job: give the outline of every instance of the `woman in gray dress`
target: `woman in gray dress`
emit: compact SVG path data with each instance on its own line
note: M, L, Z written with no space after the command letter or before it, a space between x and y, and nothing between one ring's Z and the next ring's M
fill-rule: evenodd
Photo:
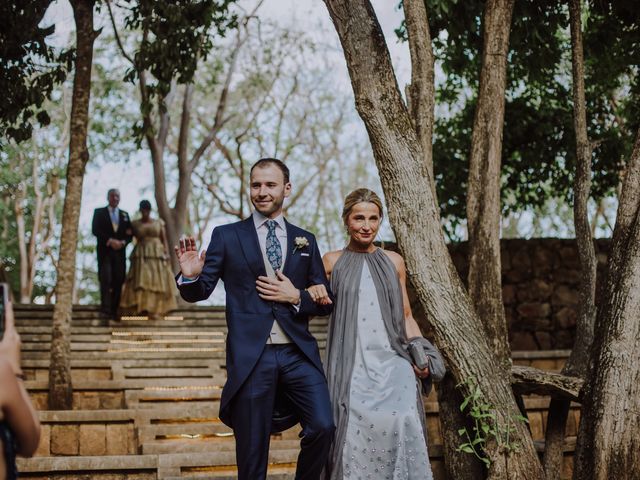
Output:
M328 253L322 258L335 298L327 342L327 376L337 430L325 475L326 479L424 480L432 478L427 448L423 406L420 390L423 383L441 379L444 374L443 362L437 350L427 341L423 339L431 366L420 370L413 366L406 347L409 338L422 337L418 326L412 315L406 289L406 269L402 257L394 252L383 250L373 244L382 219L382 202L375 193L367 189L357 189L346 197L342 217L350 239L345 249ZM331 302L322 285L308 288L315 301L322 303Z

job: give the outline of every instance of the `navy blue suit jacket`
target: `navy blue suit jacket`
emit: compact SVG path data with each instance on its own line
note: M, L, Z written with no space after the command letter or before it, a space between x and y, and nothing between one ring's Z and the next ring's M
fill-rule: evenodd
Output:
M328 292L329 287L315 237L310 233L285 221L287 232L287 252L283 272L301 292L301 303L298 311L290 304L266 301L259 297L255 282L258 276L267 276L253 218L215 228L207 251L203 270L197 281L178 286L182 297L190 303L208 298L221 278L224 283L226 294L226 318L228 330L226 345L227 381L223 389L219 417L225 423L231 427L231 411L233 397L250 373L261 355L269 336L274 318L315 367L324 374L317 343L308 328L309 316L328 315L332 309L333 305L323 306L314 303L305 288L315 284L325 284ZM297 423L297 419L291 416L287 406L279 403L274 414L274 431L279 431ZM294 240L297 236L308 239L308 246L295 248ZM278 402L283 402L280 396Z

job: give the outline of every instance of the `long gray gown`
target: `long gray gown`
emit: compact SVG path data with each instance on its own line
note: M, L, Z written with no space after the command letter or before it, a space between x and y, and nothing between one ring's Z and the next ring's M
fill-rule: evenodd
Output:
M331 455L328 479L431 480L432 476L426 445L421 399L412 365L400 345L406 338L403 315L400 324L398 307L403 305L395 268L384 252L379 249L370 254L345 251L332 272L332 288L336 294L337 300L328 341L328 375L337 428L335 445ZM396 322L385 321L385 316L396 316ZM351 325L334 325L333 322L347 322ZM346 267L351 270L344 276Z

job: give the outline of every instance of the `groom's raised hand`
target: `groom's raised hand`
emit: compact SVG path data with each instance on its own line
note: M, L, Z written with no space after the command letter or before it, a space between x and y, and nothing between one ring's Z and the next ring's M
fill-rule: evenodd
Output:
M204 251L199 254L193 237L182 237L179 242L178 246L173 247L179 262L182 276L191 278L198 277L201 273L203 268L206 252Z

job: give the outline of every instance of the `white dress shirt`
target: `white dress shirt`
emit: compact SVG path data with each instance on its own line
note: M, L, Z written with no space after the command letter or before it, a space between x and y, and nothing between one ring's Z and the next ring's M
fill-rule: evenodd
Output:
M119 223L119 207L115 207L107 206L110 218L114 232L117 231ZM113 220L115 217L115 223Z

